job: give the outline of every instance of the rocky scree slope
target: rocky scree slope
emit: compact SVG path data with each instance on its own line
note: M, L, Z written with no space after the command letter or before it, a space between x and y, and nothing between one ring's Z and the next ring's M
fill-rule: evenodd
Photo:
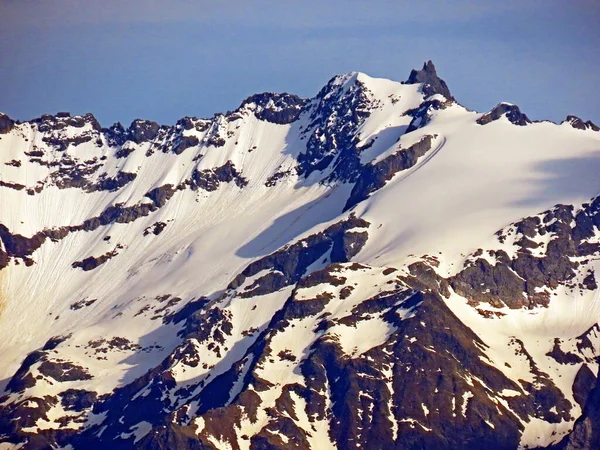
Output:
M104 129L91 114L81 116L59 113L20 123L0 114L0 448L246 449L365 448L596 448L599 442L598 373L600 300L596 274L600 255L599 130L595 124L570 115L563 123L533 122L515 105L501 103L486 114L469 111L456 101L430 61L401 83L353 73L333 77L313 99L269 92L248 97L238 109L206 119L187 117L168 127L141 120Z

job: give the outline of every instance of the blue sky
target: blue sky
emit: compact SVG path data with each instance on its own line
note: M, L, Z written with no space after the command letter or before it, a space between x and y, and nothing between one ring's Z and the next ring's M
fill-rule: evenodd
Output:
M494 1L471 0L435 1L292 1L111 0L0 0L0 110L22 121L61 110L77 114L93 112L105 127L117 121L127 124L139 117L170 125L183 116L211 117L213 113L234 109L249 95L262 91L290 92L306 97L313 96L334 74L355 71L396 80L406 80L411 68L421 66L424 60L431 59L459 102L471 109L486 111L502 100L518 104L532 119L562 120L569 113L600 123L600 27L600 3L594 0Z

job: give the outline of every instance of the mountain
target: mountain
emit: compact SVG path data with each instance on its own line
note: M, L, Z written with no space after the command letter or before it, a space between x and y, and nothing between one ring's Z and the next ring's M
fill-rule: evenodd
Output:
M206 119L185 117L171 127L144 120L103 128L91 114L75 116L62 112L22 123L0 114L0 449L314 449L598 448L600 437L599 395L600 305L597 271L600 266L600 132L595 124L569 115L562 124L531 121L516 105L501 103L485 114L468 110L456 101L430 61L401 83L354 73L335 76L310 100L289 94L261 93L244 100L238 109Z

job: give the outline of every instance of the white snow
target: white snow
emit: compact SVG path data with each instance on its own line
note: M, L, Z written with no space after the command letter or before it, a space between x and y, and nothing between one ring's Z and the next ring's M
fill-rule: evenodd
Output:
M144 194L164 184L180 185L196 170L211 170L231 161L249 184L244 188L223 182L216 191L177 191L163 208L133 222L109 224L88 232L78 231L57 242L47 241L30 256L37 262L30 268L13 262L0 272L0 377L6 383L28 352L41 348L51 336L73 335L56 349L56 356L87 368L93 380L51 384L42 379L27 395L54 395L68 388L89 389L104 394L134 379L164 359L179 342L180 325L164 325L157 312L163 305L155 297L167 294L183 299L169 313L202 296L217 299L236 275L252 262L350 215L341 211L353 186L321 185L318 171L305 180L294 174L297 156L307 148L300 136L310 120L306 115L288 126L259 121L251 112L257 105L247 105L233 121L218 115L205 131L189 130L184 134L198 137L200 144L178 155L156 151L148 157L149 143L125 145L134 150L127 158L114 158L115 148L96 147L93 141L67 148L63 153L80 162L98 157L99 172L111 177L122 171L136 174L136 179L118 191L86 193L80 189L48 186L31 196L26 191L39 185L56 169L32 162L25 152L44 150L43 162L59 162L63 154L51 149L31 124L23 123L0 139L0 181L25 185L23 190L3 188L0 198L0 222L13 233L29 237L43 229L79 224L118 203L130 206L150 201ZM500 247L494 232L524 217L536 215L558 203L578 205L600 193L600 135L546 122L519 127L502 118L481 127L475 121L480 115L456 104L434 113L430 122L412 133L404 134L412 118L403 113L420 105L424 98L418 87L352 73L333 80L345 92L358 80L366 86L373 108L356 135L362 164L375 163L429 135L435 136L432 147L410 170L401 172L351 211L370 222L368 243L353 260L369 266L355 271L342 264L339 275L348 279L343 286L322 285L294 292L295 301L309 300L326 291L333 295L323 311L333 321L346 317L363 300L396 288L396 274L383 275L383 267L403 267L427 254L439 256L438 274L453 275L474 250ZM493 365L513 380L534 381L526 356L515 353L521 342L540 370L546 372L574 405L571 387L580 365L560 365L546 354L559 336L565 349L575 348L575 338L600 320L599 292L554 290L549 308L526 310L500 309L501 317L484 318L454 292L446 302L453 312L489 346L484 352ZM262 403L257 423L244 420L239 433L253 436L267 420L263 407L273 405L285 383L303 382L296 368L315 339L333 339L353 359L386 342L394 328L378 315L360 319L355 326L333 325L323 337L314 331L320 316L296 320L272 339L272 362L266 361L256 373L277 383L278 387L259 393ZM202 363L194 367L178 362L170 371L182 386L203 377L219 375L242 356L258 333L293 293L293 286L272 294L247 298L228 294L217 305L232 316L232 334L227 336L221 358L207 349L208 343L191 342ZM573 423L551 425L531 417L525 425L521 445L546 445L551 431L561 437ZM303 398L294 396L299 425L308 432L313 448L331 448L326 422L308 421ZM116 350L96 355L88 343L121 336L147 350ZM118 255L90 272L72 268L72 262L113 250L118 243L123 246ZM472 393L466 392L461 399L453 399L455 412L466 416ZM55 429L55 420L68 414L61 408L53 408L48 421L35 426ZM264 184L275 172L292 172L271 189ZM168 224L160 235L144 235L145 229L160 221ZM143 421L129 432L137 441L150 430ZM88 124L80 129L64 128L64 137L92 131ZM206 143L214 133L226 139L222 148ZM551 236L539 236L533 239L543 245L535 251L543 253ZM83 299L97 301L81 309L71 308L74 303ZM245 281L238 294L263 275L264 271ZM395 436L399 426L392 414L393 398L388 406ZM496 398L520 396L519 391L505 390ZM345 285L355 288L346 299L339 297ZM318 260L310 270L322 269L329 261ZM402 419L411 425L430 430L414 419ZM512 236L502 248L514 253ZM408 320L413 312L401 309L401 319ZM213 440L215 446L228 449L229 443ZM88 425L104 418L90 415ZM241 386L236 385L229 395L233 399ZM21 168L5 164L19 159ZM496 260L484 252L483 257L493 264ZM296 359L277 357L283 351ZM592 337L597 350L600 336ZM596 261L589 266L597 273Z

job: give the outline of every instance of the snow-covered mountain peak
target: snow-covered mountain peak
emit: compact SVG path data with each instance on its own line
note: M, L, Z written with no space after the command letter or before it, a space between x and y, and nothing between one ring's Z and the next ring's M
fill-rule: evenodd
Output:
M375 99L381 99L392 92L402 91L402 83L384 78L374 78L362 72L351 72L343 74L337 75L330 79L317 95L316 98L322 101L328 101L332 99L339 99L349 94L359 91L371 93ZM408 93L411 89L403 89Z
M502 103L485 114L470 111L455 102L430 61L403 83L353 73L334 77L311 100L284 93L260 93L245 99L238 109L206 119L186 116L170 127L141 119L103 129L90 115L72 117L64 113L20 123L0 114L0 389L0 448L282 448L508 448L544 446L569 438L570 429L592 429L600 347L597 269L600 265L600 186L598 179L600 136L596 126L570 115L564 125L531 121L514 105Z

